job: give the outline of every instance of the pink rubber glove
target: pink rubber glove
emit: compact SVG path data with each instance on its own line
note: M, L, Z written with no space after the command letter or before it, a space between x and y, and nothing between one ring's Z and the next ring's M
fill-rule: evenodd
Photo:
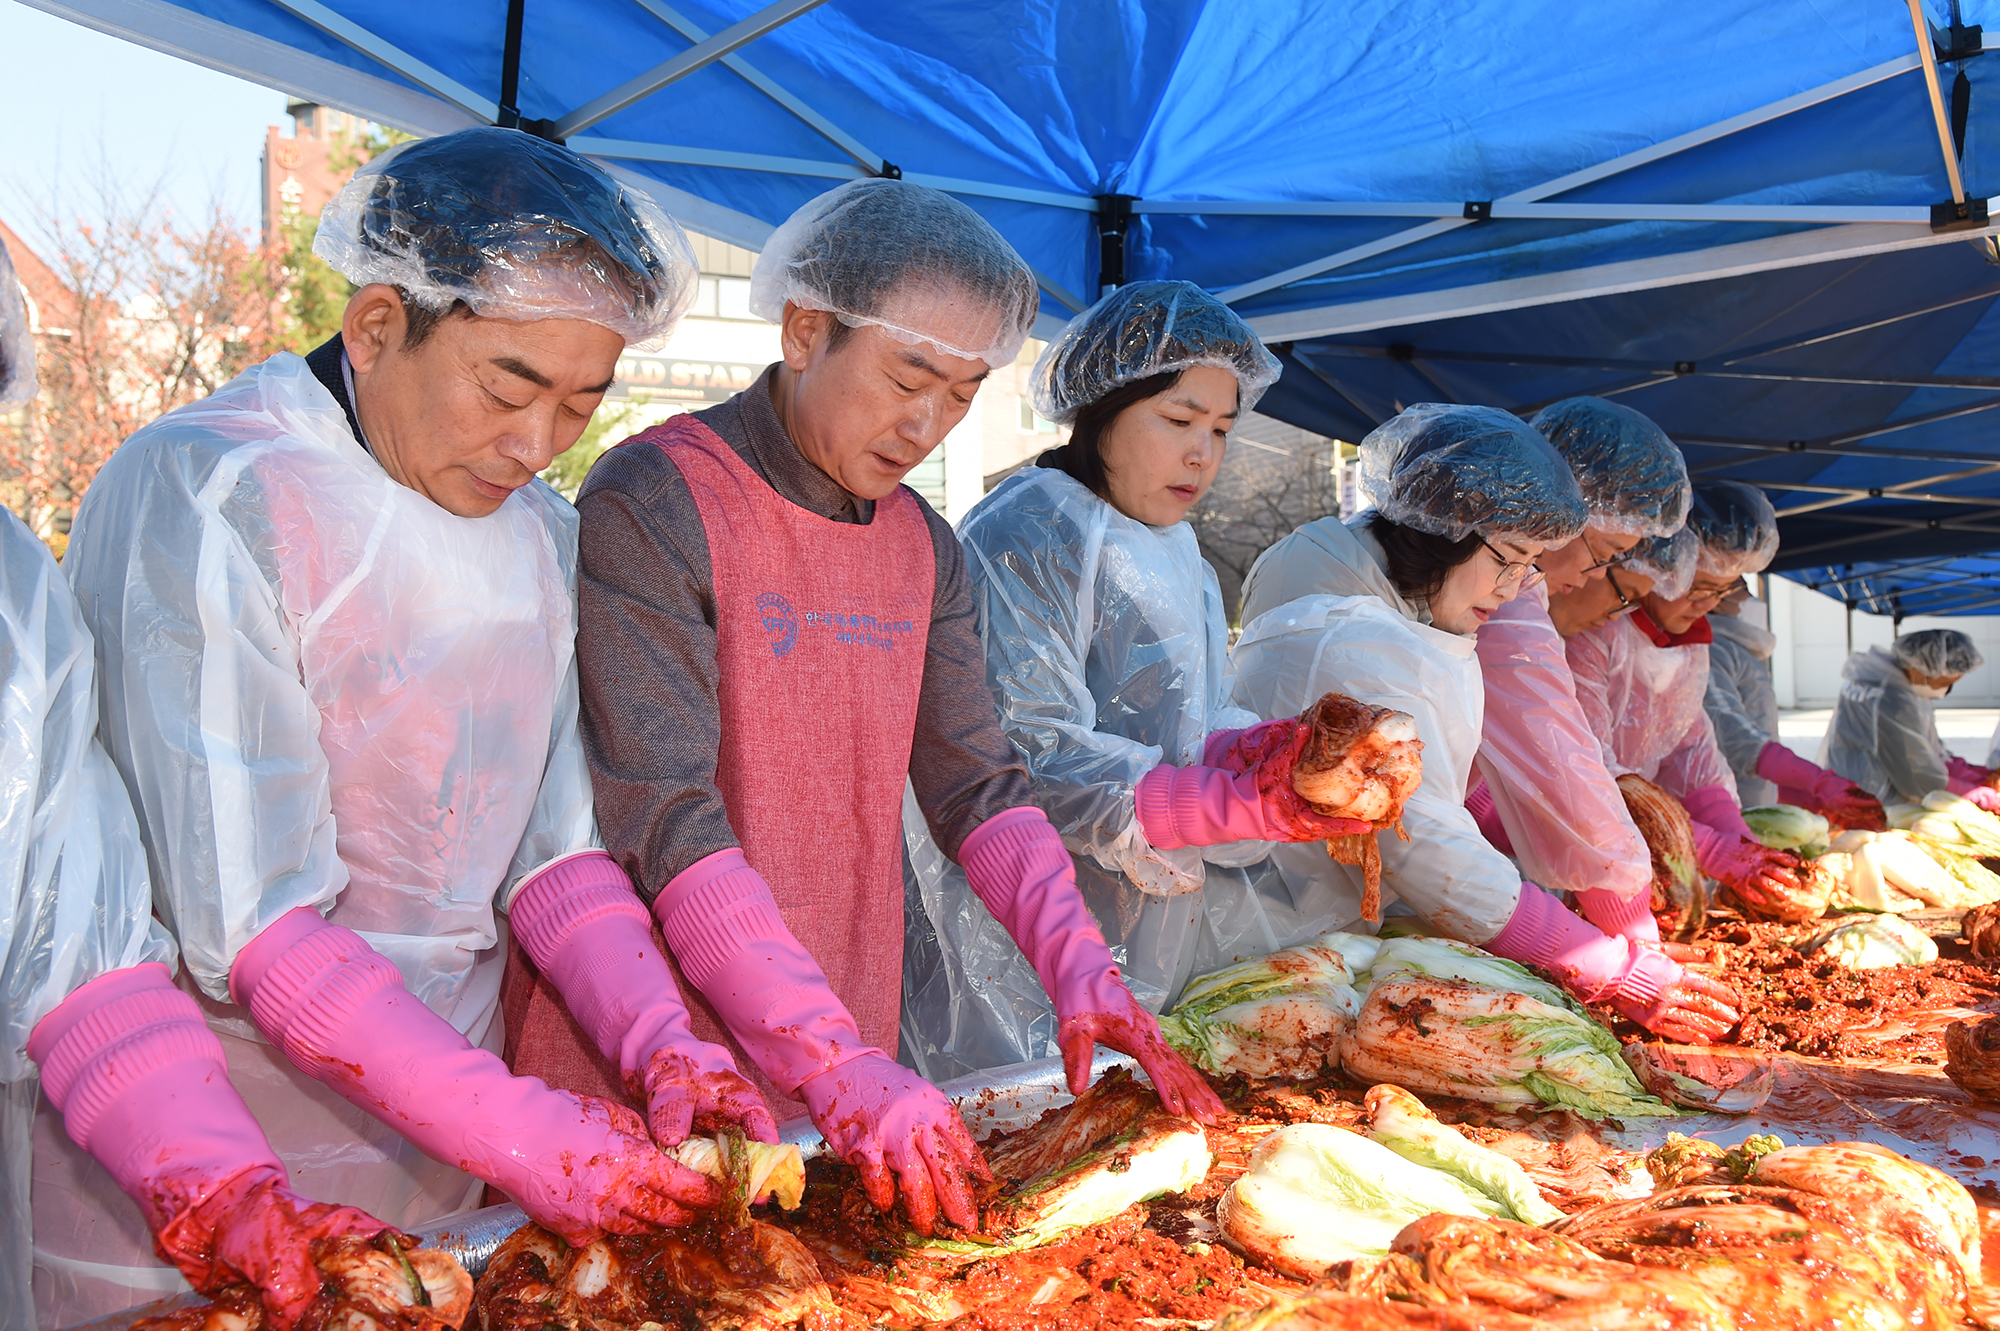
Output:
M1465 805L1485 839L1504 854L1511 856L1513 852L1511 841L1499 816L1496 802L1485 780L1481 776L1465 800Z
M1969 787L1983 785L1991 775L1991 769L1970 762L1955 754L1948 754L1947 759L1947 770L1949 778L1956 782L1961 782Z
M1878 831L1887 830L1886 815L1879 801L1842 776L1803 759L1781 744L1772 741L1761 750L1756 767L1758 775L1779 785L1781 801L1801 805L1838 823L1841 827Z
M735 847L706 857L673 878L654 903L654 912L687 979L704 995L733 1036L779 1088L802 1098L831 1150L858 1169L871 1201L885 1212L894 1206L898 1181L913 1228L931 1234L940 1209L951 1223L967 1230L978 1226L969 1176L991 1178L956 1109L937 1089L864 1040L812 955L787 930L769 886Z
M653 921L613 859L601 850L565 858L543 869L520 888L507 914L515 935L605 1057L620 1066L627 1093L647 1106L648 1126L655 1142L667 1148L680 1143L694 1127L709 1135L734 1126L754 1140L777 1143L776 1123L757 1089L740 1075L728 1050L696 1038L667 962L653 944Z
M1680 798L1694 823L1736 836L1754 840L1754 835L1742 817L1740 804L1735 792L1726 786L1718 784L1695 788Z
M1058 1039L1071 1092L1080 1096L1088 1087L1095 1045L1100 1044L1137 1059L1169 1111L1213 1123L1224 1108L1204 1078L1163 1039L1155 1016L1143 1008L1124 984L1110 952L1075 883L1074 861L1042 809L1024 805L992 816L967 836L958 853L970 886L1031 961L1058 1014Z
M2000 813L2000 791L1983 785L1973 787L1965 793L1964 797L1985 811Z
M654 1145L640 1116L624 1106L549 1088L540 1079L513 1076L497 1056L477 1048L405 989L399 970L349 929L328 924L307 907L281 917L239 954L230 974L231 996L248 1007L255 1026L297 1067L397 1130L422 1150L505 1191L526 1213L573 1244L587 1244L606 1232L634 1234L691 1221L690 1208L714 1207L722 1198L716 1183L680 1165Z
M1206 766L1176 767L1164 764L1149 771L1136 786L1136 810L1151 845L1164 849L1215 845L1244 840L1306 841L1374 832L1373 824L1360 820L1323 817L1295 797L1290 805L1273 805L1259 789L1260 775L1255 771L1237 773Z
M1348 835L1371 834L1377 829L1367 821L1325 817L1298 795L1291 782L1292 772L1311 734L1311 725L1296 718L1284 718L1237 731L1219 731L1210 735L1204 745L1204 768L1182 769L1188 771L1219 769L1227 777L1242 778L1228 785L1233 794L1226 797L1181 786L1178 781L1167 799L1176 820L1195 817L1206 801L1227 798L1239 805L1255 799L1263 832L1254 839L1288 842L1307 842ZM1152 838L1152 822L1146 821L1149 840L1158 847L1173 848ZM1164 769L1157 768L1140 782L1141 789ZM1187 841L1192 846L1217 842Z
M202 1294L244 1281L257 1287L273 1325L288 1329L307 1309L323 1283L309 1251L315 1239L355 1234L372 1237L388 1227L359 1209L310 1202L290 1190L284 1169L228 1077L224 1053L193 999L173 986L165 965L148 963L107 974L74 992L36 1026L27 1045L51 1104L64 1114L65 1129L139 1206L163 1260L171 1261Z
M1768 848L1752 838L1738 835L1697 820L1692 821L1697 863L1702 873L1722 883L1752 903L1773 901L1795 895L1801 889L1797 878L1801 861L1789 852Z
M1516 908L1502 932L1484 945L1487 952L1547 971L1584 1002L1606 1003L1650 1031L1686 1043L1708 1043L1723 1036L1740 1021L1740 997L1724 986L1687 968L1661 951L1624 938L1611 938L1567 910L1554 895L1524 880Z
M1607 889L1588 889L1574 895L1584 918L1607 935L1654 947L1661 946L1657 920L1652 913L1650 891L1643 890L1633 896L1623 897Z

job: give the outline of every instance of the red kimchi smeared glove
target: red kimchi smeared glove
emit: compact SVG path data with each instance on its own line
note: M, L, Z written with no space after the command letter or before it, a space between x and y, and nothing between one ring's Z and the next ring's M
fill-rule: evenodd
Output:
M1123 983L1112 956L1075 883L1074 864L1060 837L1040 808L1018 806L991 817L967 836L958 853L969 884L1029 959L1056 1007L1059 1039L1071 1093L1080 1095L1087 1089L1095 1045L1100 1044L1137 1059L1169 1111L1213 1123L1223 1108L1203 1077L1163 1039L1155 1016L1143 1008Z
M1748 837L1737 836L1697 820L1692 822L1697 862L1701 872L1751 900L1758 901L1796 897L1802 889L1797 876L1801 861L1789 852L1769 848Z
M1886 815L1880 801L1841 775L1803 759L1781 744L1771 741L1760 752L1756 767L1757 775L1778 785L1782 802L1797 804L1829 818L1843 827L1879 831L1887 829Z
M1242 807L1254 803L1263 834L1252 839L1286 842L1307 842L1376 831L1368 821L1323 816L1298 794L1292 784L1292 773L1312 732L1309 722L1286 717L1242 730L1214 732L1205 742L1203 767L1183 769L1157 768L1139 783L1141 791L1162 771L1219 772L1219 777L1202 777L1201 794L1176 782L1171 799L1176 818L1198 816L1197 811L1226 799ZM1158 847L1174 847L1153 837L1153 824L1141 808L1149 840ZM1226 784L1232 793L1225 797L1212 788ZM1187 840L1182 844L1197 845L1218 843Z
M890 1211L900 1189L912 1226L925 1236L933 1233L940 1210L949 1222L963 1229L977 1229L978 1214L968 1175L989 1180L992 1176L955 1107L928 1081L879 1052L868 1052L806 1080L797 1091L833 1153L857 1168L868 1197L879 1210Z
M528 1214L573 1244L586 1244L606 1232L632 1234L689 1222L691 1209L718 1205L722 1192L714 1182L677 1163L654 1144L641 1117L624 1106L549 1088L537 1078L513 1076L497 1056L477 1048L405 989L399 970L351 930L328 924L307 907L283 915L240 953L230 973L232 996L249 1007L254 1024L296 1067L394 1128L420 1149L505 1191Z
M728 1050L696 1038L667 962L654 944L653 921L613 859L599 850L556 861L522 885L509 908L509 923L538 968L559 991L573 1016L606 1058L618 1063L628 1094L646 1105L648 1125L656 1144L673 1147L695 1129L709 1135L736 1126L752 1139L776 1144L776 1124L759 1091L739 1073Z
M1516 908L1502 932L1484 945L1488 952L1547 971L1584 1002L1606 1003L1650 1031L1684 1043L1707 1043L1724 1036L1740 1019L1740 997L1724 986L1687 968L1658 949L1627 939L1610 937L1568 911L1554 895L1524 880Z
M1177 767L1162 764L1148 772L1136 786L1136 810L1150 844L1161 849L1216 845L1239 841L1308 841L1373 832L1374 826L1366 821L1320 816L1293 792L1290 806L1271 801L1261 788L1263 779L1257 770L1238 774L1215 767ZM1287 765L1282 789L1291 791Z
M1952 783L1962 783L1967 786L1978 786L1986 783L1992 775L1992 770L1970 762L1955 754L1949 754L1947 758L1947 769L1948 777ZM1953 784L1954 793L1962 793Z
M975 1229L978 1220L967 1173L990 1178L955 1107L932 1085L866 1042L814 958L786 927L769 886L736 847L707 856L671 880L653 907L686 978L704 995L733 1036L780 1089L800 1097L833 1152L860 1170L871 1201L885 1211L894 1206L898 1180L912 1226L929 1235L940 1209L952 1224Z
M256 1286L274 1326L287 1329L306 1311L323 1282L309 1252L314 1239L351 1234L374 1236L387 1226L356 1208L310 1202L289 1190L286 1173L228 1076L223 1050L192 999L172 985L166 966L149 963L107 974L73 993L34 1028L27 1051L40 1067L44 1092L65 1118L65 1129L139 1206L162 1258L175 1264L197 1290L207 1294L241 1281Z

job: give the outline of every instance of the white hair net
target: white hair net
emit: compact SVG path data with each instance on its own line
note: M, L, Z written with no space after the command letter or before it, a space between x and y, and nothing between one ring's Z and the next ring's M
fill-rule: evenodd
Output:
M1687 524L1701 542L1697 571L1710 578L1731 579L1765 569L1777 551L1779 537L1774 507L1759 488L1736 481L1712 481L1696 485Z
M4 243L0 241L0 412L9 412L27 403L38 391L35 348L23 293Z
M1504 534L1556 546L1577 537L1590 516L1572 469L1544 438L1516 416L1490 407L1424 403L1413 405L1371 432L1361 443L1359 481L1378 511L1392 522L1457 541L1476 531L1486 538Z
M991 225L966 205L936 190L895 179L873 178L848 182L807 202L773 232L753 268L749 305L753 313L776 324L786 303L831 313L850 327L873 325L909 344L928 343L946 354L998 366L1011 363L1030 334L1039 305L1038 287L1027 265Z
M521 320L560 318L592 321L621 334L629 346L663 342L691 304L699 283L692 249L678 224L652 200L622 185L574 151L518 131L484 126L405 144L363 166L322 211L313 251L355 284L392 283L423 308L442 313L462 301L478 316Z
M1618 567L1629 569L1652 580L1652 592L1668 602L1684 597L1692 584L1701 548L1700 541L1691 530L1684 528L1668 536L1646 537L1617 561Z
M1897 665L1932 678L1965 675L1983 664L1983 656L1967 633L1951 629L1924 629L1905 634L1895 639L1891 646L1891 651Z
M1683 455L1665 433L1650 419L1624 405L1588 396L1566 399L1544 408L1529 421L1571 465L1590 511L1592 525L1608 533L1642 537L1667 536L1683 527L1692 497Z
M1036 411L1051 423L1070 424L1082 409L1128 383L1197 366L1213 366L1232 373L1240 384L1239 413L1248 413L1269 386L1279 378L1282 366L1234 311L1199 286L1185 281L1144 281L1121 286L1072 319L1058 339L1047 347L1033 369L1033 398Z

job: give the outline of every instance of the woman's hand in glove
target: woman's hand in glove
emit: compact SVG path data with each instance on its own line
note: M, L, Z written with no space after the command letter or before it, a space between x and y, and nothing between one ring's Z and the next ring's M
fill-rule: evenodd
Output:
M1862 788L1831 770L1822 773L1810 789L1814 811L1820 813L1842 829L1857 829L1880 832L1888 829L1886 813L1881 802Z
M1080 1097L1089 1086L1095 1045L1101 1044L1137 1060L1169 1112L1213 1124L1222 1114L1223 1106L1200 1072L1191 1066L1161 1035L1156 1017L1140 1005L1112 967L1089 974L1078 974L1064 980L1055 996L1059 1020L1058 1039L1071 1092Z
M1614 998L1613 1006L1649 1031L1681 1043L1706 1044L1721 1039L1741 1021L1741 997L1732 988L1674 961L1679 974L1665 982L1655 998L1645 1003ZM1663 951L1656 954L1670 960Z
M651 1055L636 1087L628 1084L628 1092L647 1105L647 1125L655 1142L670 1148L685 1139L692 1131L712 1136L730 1128L740 1129L749 1139L776 1145L778 1137L774 1119L758 1089L736 1071L727 1051L703 1042L693 1042L693 1046L660 1048ZM712 1049L720 1060L700 1058L701 1052Z
M933 1233L940 1210L951 1224L970 1231L978 1227L978 1214L970 1179L990 1180L992 1176L955 1107L928 1081L877 1052L857 1056L801 1083L797 1091L833 1154L857 1168L869 1200L882 1212L893 1210L899 1187L913 1228L927 1237Z

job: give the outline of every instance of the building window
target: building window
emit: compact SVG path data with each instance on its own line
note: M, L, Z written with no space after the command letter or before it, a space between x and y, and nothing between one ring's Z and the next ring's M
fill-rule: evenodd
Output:
M939 447L906 474L904 482L924 498L932 507L940 512L944 511L946 499L945 448Z
M1057 432L1058 426L1042 418L1034 411L1030 400L1026 398L1018 399L1019 421L1019 430L1024 433L1037 433L1052 434Z
M750 281L746 278L725 278L717 279L717 313L720 318L747 320L754 318L749 307Z

